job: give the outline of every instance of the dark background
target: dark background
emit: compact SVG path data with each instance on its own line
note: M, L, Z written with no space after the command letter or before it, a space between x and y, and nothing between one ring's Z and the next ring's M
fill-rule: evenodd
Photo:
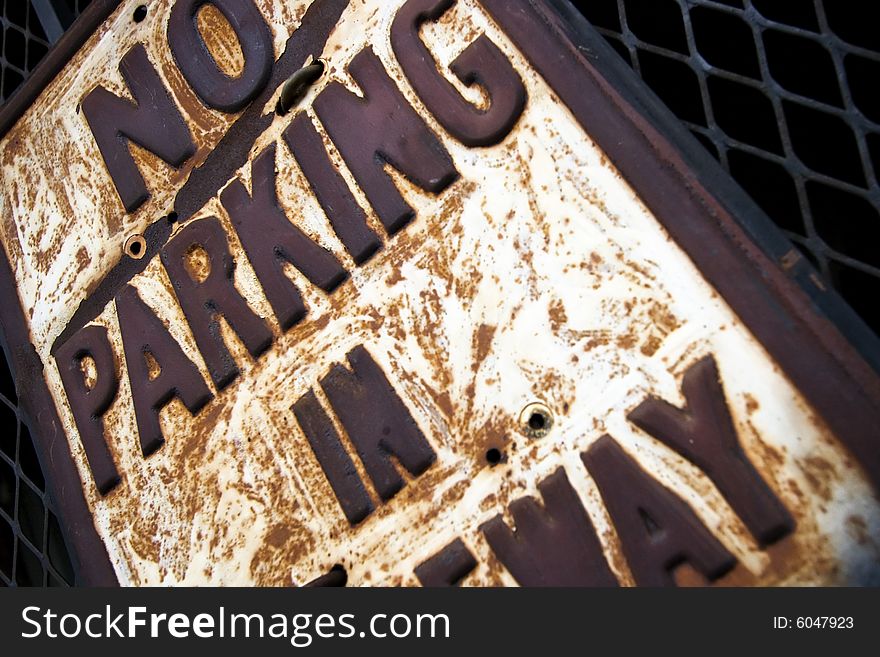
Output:
M705 147L740 184L875 332L880 333L880 218L880 192L877 175L880 165L880 38L870 1L840 0L581 0L573 3ZM74 583L74 578L28 430L19 419L16 393L4 357L0 354L0 585L38 586ZM0 104L10 97L90 0L3 0L0 15Z

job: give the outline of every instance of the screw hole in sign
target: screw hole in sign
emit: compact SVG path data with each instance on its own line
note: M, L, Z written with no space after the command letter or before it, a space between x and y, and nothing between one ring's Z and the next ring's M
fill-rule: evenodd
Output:
M521 411L520 418L520 422L521 432L525 435L532 438L540 438L548 434L551 429L554 421L552 412L548 406L541 402L536 401L529 404Z
M146 253L147 249L146 239L142 235L136 234L129 237L124 244L124 251L126 255L133 259L138 260L142 259Z

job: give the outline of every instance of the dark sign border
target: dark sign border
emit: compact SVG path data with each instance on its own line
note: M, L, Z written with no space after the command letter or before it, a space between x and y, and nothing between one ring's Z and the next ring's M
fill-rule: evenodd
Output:
M0 245L0 297L6 304L0 315L0 344L5 352L15 383L21 420L28 426L46 481L46 489L55 511L59 515L62 534L70 555L77 585L102 586L117 586L118 582L105 546L98 535L82 489L81 480L69 450L69 443L43 375L44 367L30 341L30 331L18 293L16 282L5 248ZM44 58L26 81L0 109L0 139L4 136L77 52L121 4L123 0L94 0L90 4Z
M880 341L833 290L826 289L814 271L761 211L623 63L598 34L566 0L478 0L533 65L674 239L858 460L876 488L880 489L880 377ZM47 488L61 519L79 585L105 586L118 584L108 553L94 526L60 420L43 375L43 366L31 343L28 325L19 301L18 309L0 314L1 341L16 381L21 415L36 440L37 451L47 479ZM94 0L21 88L0 111L0 138L9 130L69 60L120 4L120 0ZM13 299L19 295L5 249L0 249L0 299Z

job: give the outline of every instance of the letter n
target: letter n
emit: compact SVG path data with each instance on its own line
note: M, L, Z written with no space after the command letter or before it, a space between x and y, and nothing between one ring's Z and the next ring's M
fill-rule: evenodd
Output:
M321 381L321 385L334 411L343 425L378 493L383 500L391 499L403 486L404 481L392 461L392 457L412 475L420 475L436 460L436 454L382 371L364 347L358 346L347 355L352 370L337 363Z
M372 50L365 48L350 63L348 71L362 89L365 97L360 98L338 82L331 82L314 101L315 111L388 233L393 234L405 226L414 216L414 211L405 201L384 169L385 164L392 166L416 186L433 194L439 194L457 179L459 175L445 147L405 99Z
M127 212L133 212L143 204L150 195L145 182L129 149L129 142L134 142L157 156L177 169L196 152L190 131L177 107L148 58L144 46L139 44L130 49L121 61L119 69L134 98L134 102L117 96L99 85L82 102L82 108L114 184Z

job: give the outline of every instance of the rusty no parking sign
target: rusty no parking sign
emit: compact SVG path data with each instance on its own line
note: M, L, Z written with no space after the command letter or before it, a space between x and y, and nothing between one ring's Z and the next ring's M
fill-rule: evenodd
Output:
M754 212L737 190L713 186L662 130L651 100L609 71L604 50L562 3L534 0L157 0L95 4L96 28L2 139L2 279L4 336L84 582L121 584L590 585L869 583L879 577L880 387L876 374L787 271L803 265L790 253L781 266L753 238Z

